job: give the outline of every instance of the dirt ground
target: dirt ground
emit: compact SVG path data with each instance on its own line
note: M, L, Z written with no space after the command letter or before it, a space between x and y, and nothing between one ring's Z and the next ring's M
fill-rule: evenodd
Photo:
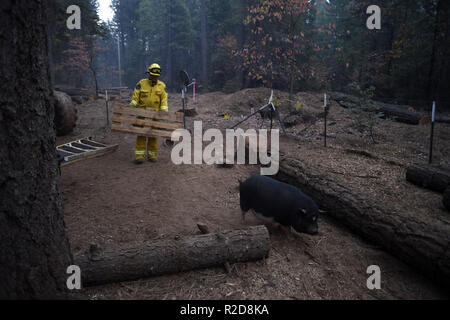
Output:
M66 225L73 252L86 251L92 243L104 248L112 248L138 245L143 242L194 234L198 234L197 222L206 223L212 232L244 227L263 223L250 213L242 220L239 205L238 180L259 172L259 166L236 165L231 168L203 165L174 165L170 159L171 149L161 144L157 163L145 163L139 166L132 164L135 136L111 131L106 127L104 100L92 100L78 106L78 124L73 134L56 139L59 144L85 137L120 146L115 152L100 157L77 162L61 168L61 187L64 204ZM324 215L319 220L319 235L292 234L269 224L271 243L269 257L263 261L233 264L231 273L227 274L223 268L213 268L83 289L80 294L86 299L440 299L449 297L447 292L396 258L353 234L340 223ZM294 124L287 129L288 134L296 137L295 143L282 139L281 153L316 163L323 163L323 168L340 179L351 179L360 184L363 192L383 192L390 201L396 198L395 192L403 188L410 193L398 202L400 207L416 206L420 212L440 217L443 223L450 224L450 219L437 204L440 198L436 193L409 186L404 181L405 166L412 162L425 162L427 157L429 126L411 126L384 119L376 128L375 134L378 144L372 144L367 136L361 135L351 128L351 113L332 101L329 118L328 149L323 148L323 123L320 117L322 103L320 94L302 92L295 95L295 101L303 106ZM229 127L267 102L270 93L267 88L243 90L233 94L211 93L199 95L195 104L190 97L188 108L195 107L198 116L187 118L187 127L192 129L194 120L203 120L203 129L215 127L222 129ZM436 125L434 162L449 166L450 162L450 125ZM380 265L382 278L381 290L368 290L366 269L370 265ZM287 93L275 91L275 97L283 120L295 110L286 103ZM169 109L174 112L182 107L179 95L169 93ZM258 128L259 118L253 117L240 128ZM363 150L374 157L362 157L350 150ZM394 163L391 167L380 165L380 159ZM377 178L361 179L360 172Z

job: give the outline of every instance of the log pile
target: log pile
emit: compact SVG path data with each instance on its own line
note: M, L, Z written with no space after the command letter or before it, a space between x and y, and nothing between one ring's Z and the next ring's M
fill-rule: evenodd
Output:
M92 246L89 252L74 254L74 264L78 265L82 271L82 280L83 286L89 286L114 282L129 281L154 276L192 270L199 268L216 267L231 263L251 261L267 258L270 247L269 233L265 226L260 225L247 228L193 236L181 237L151 243L147 243L133 247L118 249L102 250Z
M379 245L407 263L417 268L436 280L450 285L450 250L448 250L450 242L450 226L443 223L438 219L425 218L412 212L399 211L394 204L384 203L376 200L356 189L349 184L338 182L328 175L321 173L319 169L307 166L304 162L290 158L285 158L280 164L280 169L276 179L297 186L328 212L327 214L339 220L355 232L368 240Z

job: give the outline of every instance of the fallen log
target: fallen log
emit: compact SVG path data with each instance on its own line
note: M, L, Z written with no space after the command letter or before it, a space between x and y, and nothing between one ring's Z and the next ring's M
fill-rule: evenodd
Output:
M450 286L450 250L448 250L450 242L450 225L443 223L439 219L425 218L412 212L400 211L393 205L374 199L349 185L345 185L336 181L331 177L312 167L308 167L301 161L291 158L287 158L280 162L280 168L276 179L297 186L317 203L330 215L346 225L357 234L370 241L381 246L400 259L422 271L435 280Z
M385 117L392 117L395 121L410 124L417 125L425 114L421 112L407 110L411 108L411 107L407 105L396 105L388 104L376 101L370 101L371 104L376 107L378 111L383 113Z
M427 188L435 191L442 192L450 185L450 168L448 169L439 166L423 164L413 164L408 167L406 173L406 180L421 187Z
M339 92L330 92L330 97L343 107L346 108L350 108L359 106L361 103L360 99L355 96Z
M202 234L206 234L210 233L209 229L207 225L203 223L198 223L197 226ZM225 261L224 264L225 271L229 274L231 273L231 267L228 261Z
M440 116L436 116L436 117L435 121L439 123L443 123L450 124L450 117Z
M422 117L428 116L431 120L431 115L425 112L411 111L415 109L411 106L407 105L401 105L389 104L378 101L370 100L369 104L376 107L380 112L384 113L385 117L394 117L394 120L405 123L414 124L421 124ZM355 96L339 92L330 92L331 99L335 100L338 104L345 108L353 108L361 106L361 99ZM444 116L436 115L435 121L438 123L443 123L450 124L450 117Z
M450 186L444 191L443 200L443 204L446 209L450 212Z
M392 117L396 121L404 123L417 125L421 119L425 114L421 112L411 111L412 107L407 105L399 105L389 104L377 101L371 100L367 103L372 107L376 107L377 111L383 113L385 118ZM354 108L361 107L362 101L358 97L351 95L338 92L331 92L331 98L340 104L343 108Z
M89 286L108 283L135 280L148 277L185 271L200 268L223 266L225 262L232 263L258 260L267 257L270 248L268 229L261 225L242 229L184 237L143 244L138 246L128 248L91 251L74 255L74 263L80 267L82 276L82 282L84 286Z

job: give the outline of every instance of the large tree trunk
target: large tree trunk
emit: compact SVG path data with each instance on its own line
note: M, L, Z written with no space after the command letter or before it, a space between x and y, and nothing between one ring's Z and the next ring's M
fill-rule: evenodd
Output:
M66 269L71 263L70 247L66 235L58 184L58 168L55 147L55 133L53 125L54 108L51 102L50 79L48 63L47 40L45 30L46 19L44 1L30 0L25 1L5 0L1 4L0 19L2 26L0 41L1 52L0 93L0 243L0 299L54 298L62 296L66 283Z
M258 260L267 257L270 248L269 235L266 227L261 225L239 230L233 230L216 233L176 238L152 243L148 243L135 247L102 251L98 249L85 253L75 255L75 264L79 266L82 271L82 280L83 286L87 286L115 282L134 280L159 275L186 271L198 268L221 266L225 263L231 263Z
M438 219L426 219L411 212L398 211L395 206L372 199L367 195L349 185L344 185L336 181L312 167L308 167L302 162L295 159L287 158L280 163L280 168L277 178L282 181L298 186L301 190L307 194L331 216L339 220L361 236L381 246L399 258L423 271L430 277L442 283L450 286L450 251L448 250L450 242L450 226L443 223Z
M445 168L433 165L427 165L413 164L407 168L406 175L406 180L419 186L430 189L435 191L442 192L450 185L450 169L445 169Z
M450 186L444 191L443 200L443 204L445 208L449 211L450 211Z

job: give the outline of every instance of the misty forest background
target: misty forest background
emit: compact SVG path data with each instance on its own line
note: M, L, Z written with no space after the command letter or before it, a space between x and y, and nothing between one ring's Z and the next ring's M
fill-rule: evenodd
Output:
M165 82L169 91L180 91L181 85L178 74L181 69L186 70L192 78L196 78L200 92L215 91L233 92L243 88L264 86L291 92L306 91L350 91L357 83L362 89L374 86L374 97L382 101L429 108L432 100L436 100L439 106L450 110L449 69L449 48L448 41L450 1L440 0L403 0L381 1L339 0L170 0L113 0L114 20L108 24L100 22L97 12L97 0L49 0L48 24L52 84L79 87L103 88L119 86L118 46L120 46L121 80L123 86L133 88L138 81L146 76L146 68L153 62L159 63L163 70L161 79ZM80 30L68 30L66 26L67 8L71 3L81 7L82 21ZM375 3L381 7L381 30L370 30L366 27L367 7Z

